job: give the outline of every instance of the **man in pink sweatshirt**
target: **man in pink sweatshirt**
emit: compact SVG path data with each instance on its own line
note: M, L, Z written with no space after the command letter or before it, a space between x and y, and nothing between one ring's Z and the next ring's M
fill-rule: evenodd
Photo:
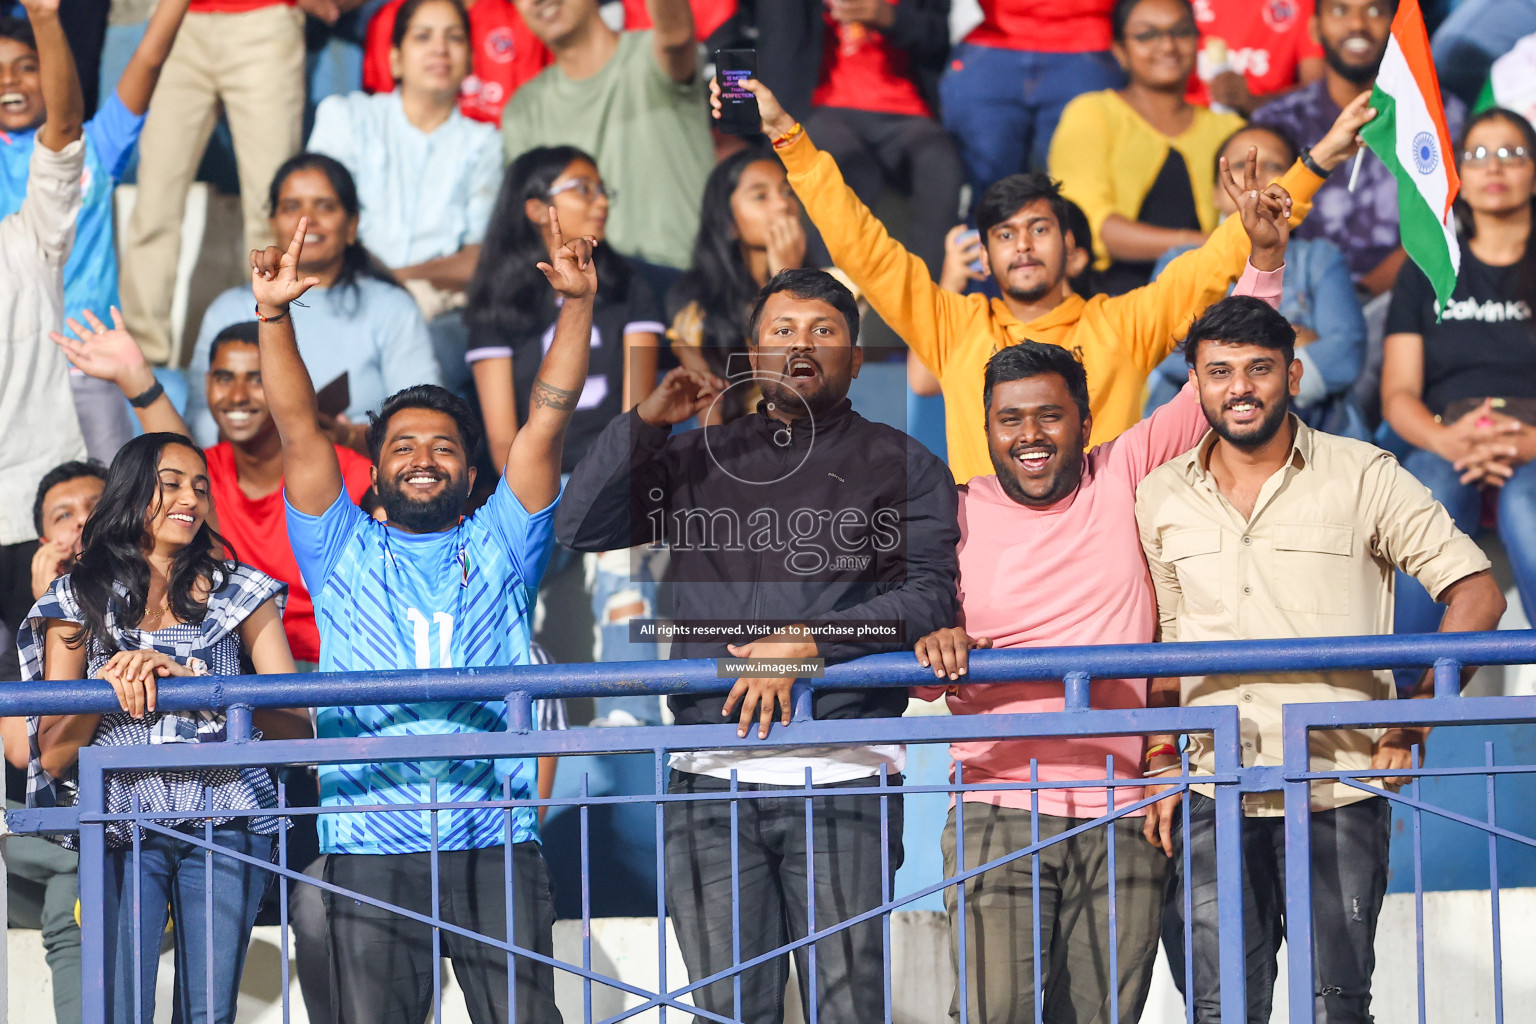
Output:
M1190 387L1120 437L1083 452L1091 429L1086 372L1070 353L1056 346L1025 342L998 352L987 364L984 395L993 476L979 477L959 489L961 623L918 640L917 659L948 685L918 688L915 695L931 700L943 693L953 714L1008 714L1063 710L1061 681L965 684L968 650L979 648L1148 643L1157 637L1156 599L1141 549L1135 514L1135 487L1156 467L1195 446L1209 427ZM1109 1020L1112 988L1118 991L1118 1020L1130 1024L1142 1014L1155 958L1169 865L1164 851L1144 840L1142 816L1128 816L1052 844L1040 854L1040 905L1033 905L1031 858L1019 858L965 882L968 1019L975 1024L1033 1023L1039 997L1047 1020ZM1038 790L1038 821L1032 821L1030 790L967 791L964 836L957 837L953 809L943 836L946 876L1057 836L1107 813L1106 765L1116 779L1142 778L1146 752L1158 753L1153 766L1178 762L1166 737L1074 737L1051 739L956 742L951 749L967 784L1080 780L1100 786ZM1251 260L1235 291L1279 305L1289 199L1277 186L1256 190L1250 173L1244 186L1224 175L1252 243ZM1145 708L1150 687L1147 679L1094 680L1090 689L1093 708ZM1114 830L1118 978L1109 976L1109 829ZM959 967L957 895L946 889L954 961ZM1040 916L1040 991L1036 993L1032 918ZM1140 788L1114 787L1113 800L1119 807L1141 798ZM950 1016L960 1020L958 992Z

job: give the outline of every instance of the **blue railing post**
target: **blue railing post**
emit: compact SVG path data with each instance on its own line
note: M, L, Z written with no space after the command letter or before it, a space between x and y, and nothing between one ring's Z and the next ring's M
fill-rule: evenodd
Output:
M1237 1022L1247 1020L1246 999L1245 927L1243 901L1243 871L1241 842L1242 796L1237 785L1214 786L1215 817L1214 821L1217 869L1218 928L1221 936L1238 936L1237 942L1220 942L1219 963L1221 1020ZM1219 733L1212 735L1215 756L1215 771L1219 774L1236 772L1241 768L1240 731L1236 722L1225 736Z
M804 679L797 679L792 685L791 695L792 717L792 722L809 721L813 719L813 689L809 681Z
M1090 677L1087 672L1079 671L1074 671L1066 674L1064 678L1064 687L1065 709L1069 711L1088 711L1090 706Z
M1299 1022L1313 1020L1315 997L1311 878L1310 794L1312 782L1305 778L1294 780L1291 776L1310 772L1309 731L1305 724L1286 715L1282 729L1282 743L1285 772L1285 855L1286 939L1288 955L1290 1020Z
M82 822L80 828L79 859L79 888L81 929L82 1019L85 1024L103 1024L106 1020L106 974L104 913L105 901L105 825ZM83 812L105 810L103 771L96 765L101 751L88 748L81 749L78 770L78 808Z
M251 741L253 726L252 722L253 712L252 706L248 704L233 704L226 711L226 737L229 742L244 743Z
M1459 696L1461 691L1461 674L1462 666L1459 661L1449 658L1439 658L1433 664L1434 682L1434 697L1439 698Z
M528 692L521 690L514 690L505 695L505 701L507 712L507 732L525 734L533 731L535 725L532 712L532 698Z

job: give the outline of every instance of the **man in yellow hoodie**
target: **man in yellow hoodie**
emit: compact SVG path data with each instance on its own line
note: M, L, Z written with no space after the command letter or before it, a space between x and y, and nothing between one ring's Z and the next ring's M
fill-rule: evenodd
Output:
M990 186L976 208L976 222L985 242L983 263L1002 288L1002 298L956 294L935 285L923 261L900 246L846 185L833 158L818 149L760 81L742 83L757 97L763 130L787 168L789 181L822 237L836 266L861 289L873 308L939 378L946 403L949 464L959 484L994 471L988 455L982 394L984 364L996 351L1027 339L1066 347L1083 363L1090 381L1091 446L1113 439L1139 419L1145 382L1152 369L1174 348L1189 324L1206 306L1222 298L1247 263L1250 245L1239 223L1230 218L1213 232L1204 245L1174 260L1154 283L1117 297L1098 295L1086 300L1071 291L1065 273L1065 260L1074 242L1064 226L1066 208L1055 183L1043 174L1014 174ZM1357 130L1372 117L1367 94L1348 106L1325 137L1304 153L1278 182L1293 199L1291 225L1299 225L1328 174L1358 151ZM718 117L719 87L712 83L713 103Z

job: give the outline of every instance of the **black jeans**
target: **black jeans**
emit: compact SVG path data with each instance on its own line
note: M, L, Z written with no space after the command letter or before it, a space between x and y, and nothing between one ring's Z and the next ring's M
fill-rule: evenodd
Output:
M1376 925L1386 890L1391 813L1387 799L1376 797L1331 810L1311 813L1312 893L1316 1024L1370 1024L1370 983L1375 964L1374 943ZM1258 1024L1269 1021L1276 975L1276 956L1285 931L1285 819L1281 817L1243 817L1242 824L1244 927L1248 1022ZM1216 875L1215 800L1196 793L1190 794L1193 980L1195 1016L1199 1024L1213 1024L1221 1020ZM1183 908L1183 890L1175 890L1175 906ZM1175 852L1175 863L1182 863L1182 849Z
M733 967L733 919L739 911L740 957L743 962L808 934L808 860L805 797L786 796L738 800L739 887L734 900L731 867L731 803L728 799L668 803L665 826L667 908L692 981ZM881 797L837 795L840 789L873 786L876 778L816 787L813 807L815 919L820 930L881 904ZM817 1007L821 1024L864 1024L884 1018L883 928L878 917L816 942ZM745 1024L782 1024L788 959L780 957L741 973L741 1021ZM731 977L694 991L694 1005L727 1017L736 1017ZM902 796L893 793L888 800L889 884L902 861ZM672 771L669 793L727 793L730 783L710 776ZM807 946L795 951L803 1005L809 1006ZM740 792L791 790L799 788L741 783ZM899 773L887 779L892 787L903 784Z
M430 1014L433 989L432 931L429 926L327 891L324 900L328 923L336 1024L421 1024ZM520 956L516 961L516 1015L509 1014L507 954L484 943L443 931L442 952L451 958L473 1024L561 1024L554 1000L553 968ZM502 940L507 934L503 846L439 853L439 912L444 921ZM325 881L421 914L432 914L429 852L385 855L328 855L324 872ZM514 943L542 955L552 956L553 897L547 867L536 841L513 846Z
M959 197L965 174L952 139L939 122L926 117L819 106L805 120L806 133L820 149L832 155L849 187L867 207L875 207L884 188L893 188L911 197L911 220L904 244L927 264L931 276L937 278L942 267L945 235L960 220ZM818 235L808 250L812 266L832 263Z

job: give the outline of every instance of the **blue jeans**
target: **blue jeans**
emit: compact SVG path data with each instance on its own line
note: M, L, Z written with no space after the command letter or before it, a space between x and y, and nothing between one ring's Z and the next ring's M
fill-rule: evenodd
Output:
M1125 75L1109 51L1058 53L1019 51L963 43L955 47L939 88L945 126L956 139L968 183L972 186L971 206L975 206L985 188L1003 177L1030 169L1046 170L1050 142L1064 106L1081 93L1122 86Z
M168 913L174 922L176 980L174 1018L177 1024L233 1024L240 981L252 927L272 873L215 853L209 863L205 852L183 841L146 832L136 872L131 849L110 849L106 855L104 914L107 1019L114 1024L134 1024L135 933L142 944L139 965L139 1000L143 1022L153 1021L156 975ZM270 856L275 837L252 834L239 823L213 829L214 844L263 861ZM211 888L213 902L210 929L206 899ZM137 922L131 909L138 898ZM209 1001L211 971L212 1009Z
M1498 533L1503 543L1527 617L1536 614L1536 461L1521 466L1497 494ZM1432 453L1413 448L1402 463L1443 504L1461 530L1474 537L1480 532L1481 496L1478 486L1460 484L1459 475L1448 461ZM1444 610L1416 580L1400 572L1396 583L1395 633L1420 633L1437 631Z

